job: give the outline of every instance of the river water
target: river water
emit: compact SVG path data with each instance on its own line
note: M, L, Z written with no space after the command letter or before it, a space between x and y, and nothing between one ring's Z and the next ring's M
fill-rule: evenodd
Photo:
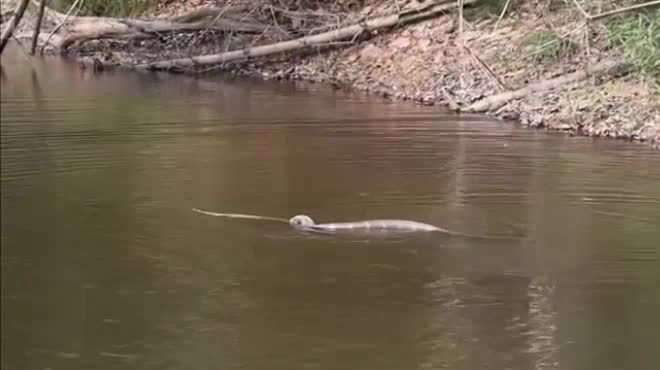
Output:
M475 116L457 118L438 109L310 86L228 79L114 72L97 75L62 61L29 61L23 53L3 54L1 117L2 369L132 369L394 369L655 369L660 360L660 242L660 155L645 146L532 131ZM466 233L508 237L500 240L429 234L406 237L337 237L300 234L284 223L211 217L192 212L192 208L287 218L303 212L322 222L399 218L425 222Z

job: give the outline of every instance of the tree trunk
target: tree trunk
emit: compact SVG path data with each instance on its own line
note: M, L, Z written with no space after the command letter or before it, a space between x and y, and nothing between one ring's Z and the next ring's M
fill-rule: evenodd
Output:
M6 45L6 44L16 28L19 24L23 16L28 4L28 0L21 0L17 6L16 10L14 14L10 20L7 26L0 36L0 55Z
M30 53L33 55L35 54L36 48L38 41L39 35L44 14L45 6L46 4L46 0L41 0L39 7L37 18L33 35Z

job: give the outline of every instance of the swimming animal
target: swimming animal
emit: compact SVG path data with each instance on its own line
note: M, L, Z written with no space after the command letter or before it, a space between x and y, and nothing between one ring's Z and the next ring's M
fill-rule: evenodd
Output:
M471 238L494 239L511 239L508 237L499 237L467 234L449 230L432 225L414 221L391 219L371 220L352 222L322 223L318 224L310 217L306 215L297 215L289 219L273 217L241 214L211 212L193 208L193 211L207 215L227 217L275 221L287 223L296 229L301 231L330 234L341 233L395 233L428 232L438 232L450 235L467 237Z
M426 231L434 231L449 232L449 231L435 226L414 221L390 219L376 220L370 220L354 222L323 223L319 224L315 223L313 219L306 215L298 215L293 217L288 220L283 218L229 213L223 213L211 212L193 208L193 211L204 214L214 216L219 216L231 218L239 218L263 220L286 222L298 230L324 232L357 231L396 231L403 232Z
M435 226L414 221L390 219L360 221L356 222L348 222L328 223L316 224L311 217L304 215L298 215L293 217L288 221L294 228L309 231L331 232L352 231L387 231L410 232L421 232L434 231L449 232L446 230Z

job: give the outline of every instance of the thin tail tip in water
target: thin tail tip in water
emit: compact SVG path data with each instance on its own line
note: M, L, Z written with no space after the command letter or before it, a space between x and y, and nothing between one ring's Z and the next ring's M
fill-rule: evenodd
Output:
M207 211L192 207L192 210L199 213L207 215L221 217L236 218L249 219L266 220L284 222L288 222L288 220L275 217L264 216L250 215L244 214L224 213L220 213Z
M195 212L210 215L219 215L212 212L206 211L196 208L193 207L192 210Z

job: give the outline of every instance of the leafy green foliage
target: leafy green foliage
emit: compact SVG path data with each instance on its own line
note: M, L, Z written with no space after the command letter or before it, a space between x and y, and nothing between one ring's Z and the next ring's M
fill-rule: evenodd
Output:
M631 64L639 71L653 75L656 79L660 79L660 8L646 12L642 12L616 17L607 22L607 26L609 34L609 40L611 45L620 49L626 62Z
M530 34L523 42L521 46L535 63L545 63L557 61L565 57L573 54L579 49L579 45L567 39L559 37L555 32L549 31L538 31Z
M122 17L133 16L137 15L145 11L157 3L155 0L87 0L83 2L82 12L89 15ZM76 0L64 0L62 2L64 6L68 8Z
M477 2L473 7L466 8L465 14L466 19L470 20L474 18L482 18L494 16L497 17L502 11L508 0L484 0ZM509 4L509 9L510 11L513 4Z

